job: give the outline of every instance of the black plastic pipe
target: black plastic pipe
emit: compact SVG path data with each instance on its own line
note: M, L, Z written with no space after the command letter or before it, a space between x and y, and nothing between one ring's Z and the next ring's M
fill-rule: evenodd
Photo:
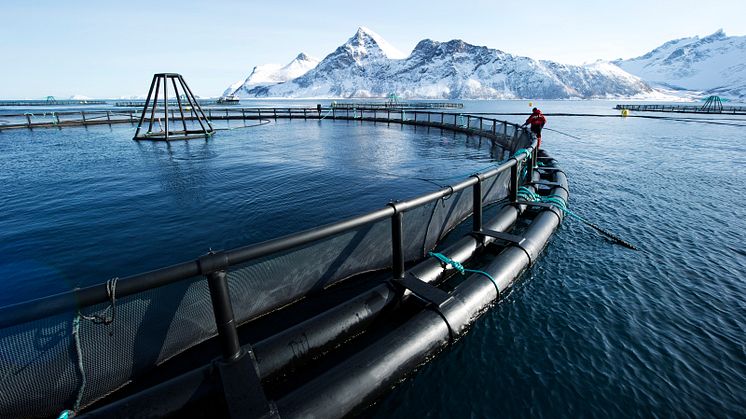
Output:
M451 292L452 301L440 307L441 314L431 310L424 310L409 321L378 341L280 399L276 404L282 418L309 417L337 418L351 413L358 407L370 403L404 377L413 369L444 348L451 340L451 331L461 335L483 310L500 297L494 285L481 274L473 274ZM543 248L561 221L551 209L539 213L525 232L525 239L530 244L526 252L515 246L508 247L489 264L484 270L494 277L502 293L529 265ZM556 179L566 187L567 183L563 173L557 172ZM552 192L561 196L563 189L556 188ZM443 321L444 317L451 321L450 326Z

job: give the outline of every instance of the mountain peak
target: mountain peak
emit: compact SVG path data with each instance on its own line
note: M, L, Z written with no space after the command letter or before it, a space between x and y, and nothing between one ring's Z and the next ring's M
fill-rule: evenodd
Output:
M390 59L405 59L408 55L402 52L389 43L381 36L365 26L360 26L353 37L349 39L348 44L354 47L364 47L371 44L377 46L386 57Z
M295 60L300 61L309 61L314 60L306 54L302 52L296 56Z
M704 40L714 40L723 39L727 37L723 29L721 28L714 32L714 33L703 38L701 39Z

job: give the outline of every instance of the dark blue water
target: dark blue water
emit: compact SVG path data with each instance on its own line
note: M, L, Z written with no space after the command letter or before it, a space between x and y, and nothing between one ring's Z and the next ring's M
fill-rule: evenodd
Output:
M493 162L489 142L438 130L332 121L312 122L278 120L267 125L220 131L211 139L162 143L131 141L134 131L128 126L8 131L0 133L0 184L2 188L0 211L0 271L4 292L0 293L0 306L101 282L115 276L122 277L197 258L211 249L230 249L291 233L378 209L392 200L409 198L439 188L436 184L418 179L468 174Z
M470 333L365 413L379 417L746 417L746 304L743 284L746 277L746 214L741 201L746 192L746 120L719 121L737 126L670 120L550 117L547 127L579 138L545 130L544 147L561 162L570 179L571 209L642 248L638 253L613 245L574 220L567 219L540 259L494 310L481 317ZM441 177L473 171L491 160L486 144L438 131L351 123L283 121L260 127L221 132L212 140L155 144L130 142L132 131L124 127L0 133L0 260L3 289L0 305L193 258L212 248L230 248L353 215L437 187L415 177ZM537 103L546 112L614 113L611 102L564 102ZM528 112L527 102L478 102L466 102L467 111Z
M742 127L664 120L555 117L546 126L583 139L575 139L547 130L542 143L560 162L570 178L570 208L638 245L643 251L636 252L612 245L573 219L567 219L541 259L502 302L476 324L471 333L379 403L370 413L385 418L441 417L746 417L746 212L741 198L746 194L746 121L734 121ZM540 105L547 112L613 113L608 102L552 102Z

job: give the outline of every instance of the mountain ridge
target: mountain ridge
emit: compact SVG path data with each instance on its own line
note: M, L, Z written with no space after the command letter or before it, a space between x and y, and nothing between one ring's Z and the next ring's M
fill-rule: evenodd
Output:
M669 41L641 56L629 59L611 61L616 65L628 72L637 75L652 84L678 90L700 91L704 94L714 94L746 99L746 36L727 36L721 28L709 35L701 38L697 36L677 39Z
M255 97L296 98L309 97L349 98L354 97L381 97L394 93L403 98L448 99L504 99L527 98L560 99L581 98L640 97L654 96L656 92L642 80L609 63L576 66L518 56L484 46L473 45L458 39L442 42L425 39L419 42L408 56L395 52L383 38L366 28L360 27L354 35L304 74L281 83L245 86L235 90L242 98Z

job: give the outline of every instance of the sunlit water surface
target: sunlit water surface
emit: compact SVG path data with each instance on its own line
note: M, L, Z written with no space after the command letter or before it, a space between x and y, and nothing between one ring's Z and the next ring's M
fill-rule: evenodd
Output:
M746 309L743 287L746 276L745 213L741 200L746 193L746 120L730 119L713 124L673 119L551 117L544 135L544 147L560 161L570 180L571 209L639 246L638 253L611 244L578 222L567 218L539 261L499 304L476 323L470 333L363 414L391 418L432 417L706 417L746 417ZM133 142L131 126L0 132L0 275L3 285L0 306L192 259L211 249L228 249L356 215L438 187L424 180L465 175L501 158L490 152L489 142L437 130L352 122L279 120L259 127L222 131L208 141L161 143ZM612 102L537 102L545 113L583 113L615 115ZM528 112L527 102L466 102L465 112ZM522 116L503 116L514 122L522 122Z

